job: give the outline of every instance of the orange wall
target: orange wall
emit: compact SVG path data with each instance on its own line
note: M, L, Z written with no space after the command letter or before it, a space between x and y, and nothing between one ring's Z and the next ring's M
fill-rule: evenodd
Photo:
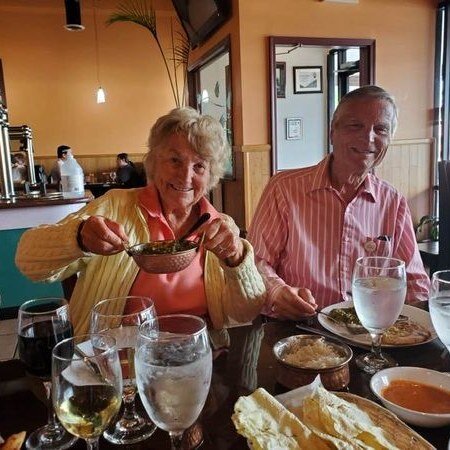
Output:
M423 138L431 136L431 110L433 101L434 44L436 0L360 0L358 4L325 3L313 0L240 1L241 62L243 75L242 90L244 140L245 144L260 144L269 142L268 118L269 114L268 83L268 50L267 35L288 36L366 38L376 39L376 82L391 92L397 99L400 110L400 122L396 138Z
M317 0L262 0L255 1L240 0L237 8L237 0L233 0L233 19L202 47L192 54L194 59L198 59L227 32L239 33L239 55L233 54L233 80L234 112L242 116L241 124L243 128L237 135L236 144L253 145L270 143L270 127L268 55L268 36L334 37L339 38L368 38L376 40L376 82L388 90L396 97L400 111L400 122L396 139L428 138L432 135L431 125L433 98L435 16L438 0L360 0L358 4L330 3ZM239 79L234 69L240 65ZM232 51L235 51L235 40L232 39Z
M73 146L75 154L93 154L127 152L144 152L149 129L157 118L175 106L166 72L154 39L148 31L134 24L119 23L106 27L105 21L118 3L114 0L96 0L100 63L100 81L107 93L107 103L97 105L95 95L98 86L96 68L92 0L82 0L82 22L86 28L83 32L68 32L63 27L65 20L64 2L60 0L0 0L0 55L3 65L10 123L14 125L27 124L31 126L34 134L36 156L54 154L59 143ZM165 48L170 49L171 45L168 34L171 19L175 14L170 0L153 1L157 13L158 29Z

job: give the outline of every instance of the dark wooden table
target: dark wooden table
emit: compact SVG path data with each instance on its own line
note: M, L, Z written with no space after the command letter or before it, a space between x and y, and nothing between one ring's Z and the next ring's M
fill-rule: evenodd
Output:
M252 326L234 328L230 330L231 344L229 351L223 353L215 359L210 394L201 417L203 427L204 441L201 448L207 450L243 450L248 448L245 440L236 433L230 419L235 401L241 395L246 395L252 392L258 387L263 387L274 395L287 391L276 382L276 362L272 353L272 347L279 339L291 335L304 333L295 328L293 322L273 322L263 323L259 320ZM46 409L42 400L43 392L41 385L26 376L19 361L0 362L0 431L3 437L22 430L31 431L46 422ZM415 347L391 350L388 351L401 365L425 367L446 372L450 371L450 358L448 353L439 341ZM158 430L146 441L136 445L118 447L101 440L100 449L147 449L164 450L170 447L167 433ZM349 391L375 401L369 387L370 376L358 370L352 361ZM427 429L415 427L413 428L439 450L447 449L447 443L450 436L450 427ZM85 444L80 440L73 449L85 449ZM355 356L364 351L353 346Z

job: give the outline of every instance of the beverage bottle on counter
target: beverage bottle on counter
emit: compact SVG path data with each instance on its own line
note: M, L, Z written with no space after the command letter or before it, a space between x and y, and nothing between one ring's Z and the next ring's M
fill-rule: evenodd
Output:
M76 198L84 196L84 177L83 170L76 160L72 154L68 154L66 161L61 165L61 188L64 198Z

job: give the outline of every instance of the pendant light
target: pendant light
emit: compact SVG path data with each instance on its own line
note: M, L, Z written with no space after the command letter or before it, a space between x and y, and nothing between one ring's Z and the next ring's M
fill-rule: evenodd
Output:
M101 86L100 79L100 65L99 56L98 33L97 29L96 6L96 0L93 0L93 8L94 28L95 42L96 64L97 81L99 88L98 86L96 97L98 104L106 102L106 95L104 90Z

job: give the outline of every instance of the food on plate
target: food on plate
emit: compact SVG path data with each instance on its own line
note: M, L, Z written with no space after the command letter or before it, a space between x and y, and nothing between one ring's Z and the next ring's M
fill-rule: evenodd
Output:
M251 448L258 450L291 449L368 449L393 450L397 447L389 442L381 428L376 426L367 414L355 405L340 398L319 386L313 394L305 398L302 405L289 411L262 388L256 390L252 395L239 398L235 405L234 412L232 419L239 434L243 435L250 442Z
M431 336L430 332L426 327L405 316L400 316L396 323L384 332L382 339L382 344L393 345L406 345L417 344L429 340ZM327 314L336 322L345 326L352 325L361 325L354 307L347 308L335 308Z
M25 439L26 435L26 431L23 431L16 434L12 434L12 435L8 437L4 443L0 445L0 449L3 450L20 450Z
M385 399L404 408L425 413L438 414L450 414L450 392L446 390L422 383L410 380L396 379L390 382L389 385L382 389L381 394Z
M193 249L199 245L196 243L191 241L167 240L162 241L154 241L138 247L140 249L136 249L130 248L131 252L135 255L149 255L166 254L170 254Z
M338 366L343 363L347 359L346 355L335 346L327 343L322 338L307 342L306 344L304 340L294 340L291 344L286 347L281 356L282 361L297 367L306 368L319 369Z
M384 332L382 339L382 343L393 345L409 345L424 342L430 339L431 335L430 331L422 325L410 319L407 321L399 321Z
M308 449L327 450L331 448L310 430L293 414L267 392L262 388L258 388L254 393L249 396L239 398L235 405L232 420L238 433L246 437L253 450L284 449L290 450L301 449Z

